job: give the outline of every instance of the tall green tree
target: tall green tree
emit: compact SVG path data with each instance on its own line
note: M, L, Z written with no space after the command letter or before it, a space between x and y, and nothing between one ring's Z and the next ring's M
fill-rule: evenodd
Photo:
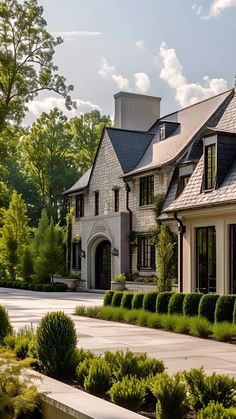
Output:
M54 225L53 219L51 217L51 221L46 231L44 239L41 243L39 247L39 251L38 256L35 263L35 273L39 281L45 282L49 277L52 284L54 283L54 276L56 273L60 273L64 270L65 260L65 255L62 240L61 241L62 235L61 229L58 225Z
M7 121L20 123L25 115L27 103L32 100L41 91L52 91L57 93L65 98L67 108L70 109L74 104L68 94L74 89L72 85L67 86L65 78L57 73L58 69L53 62L54 51L56 46L60 45L64 41L59 37L55 39L47 30L47 23L43 16L43 7L39 6L36 0L25 0L24 2L15 0L1 0L0 5L0 132Z
M70 120L70 127L72 135L72 150L76 166L80 169L82 174L92 166L102 132L105 126L111 126L111 121L110 117L105 115L101 115L97 109L91 112L81 115Z
M172 280L177 278L178 260L177 235L172 232L166 224L160 225L160 232L158 237L157 246L157 286L159 292L167 291L171 291Z
M5 266L9 273L12 279L14 279L16 275L20 259L23 253L24 247L28 244L30 236L29 219L27 215L27 208L21 196L15 191L13 191L10 203L9 208L3 211L3 225L0 231L0 263Z
M23 170L25 175L35 186L39 195L43 207L45 207L49 215L53 217L56 222L65 215L66 211L64 199L62 195L63 190L67 188L76 181L78 173L73 163L73 157L71 151L71 136L68 125L67 118L57 109L53 109L49 114L43 113L33 125L28 134L21 140L21 157L23 164Z

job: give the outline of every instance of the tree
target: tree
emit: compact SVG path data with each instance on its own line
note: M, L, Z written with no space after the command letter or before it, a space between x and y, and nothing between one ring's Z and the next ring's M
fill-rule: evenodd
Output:
M35 273L38 279L44 282L49 278L50 278L52 285L54 282L54 277L55 273L60 273L64 269L65 259L64 251L63 246L61 239L62 236L60 227L54 224L52 217L51 221L46 231L44 239L41 243L39 247L39 253L35 263Z
M24 171L25 176L34 183L41 200L43 208L45 207L49 215L53 217L56 222L61 218L61 211L65 215L66 210L63 196L62 195L63 190L67 188L76 181L78 175L73 163L73 157L71 151L71 136L68 125L67 118L57 109L53 109L49 114L43 113L32 126L28 134L21 141L21 148Z
M72 140L72 151L75 161L76 166L80 168L81 173L83 173L91 167L93 163L99 141L104 127L111 125L111 121L110 117L105 115L101 115L97 109L89 113L86 113L78 117L72 118L70 121L70 127L73 139Z
M49 218L48 218L46 209L44 208L41 213L41 216L39 220L37 229L35 231L34 240L33 238L32 245L32 251L35 257L36 258L39 252L39 249L40 247L43 243L45 239L46 232L49 226Z
M13 191L10 203L9 208L3 211L3 225L0 231L0 262L5 265L12 279L14 279L16 275L19 261L23 253L24 248L28 243L30 235L29 220L27 213L27 209L26 205L22 199L21 195L17 194L17 192Z
M72 85L66 86L66 82L65 78L57 73L58 68L53 62L54 48L63 42L60 37L55 39L46 29L47 24L43 16L43 8L37 4L37 0L29 0L22 2L15 0L2 0L0 3L0 132L7 121L14 121L19 124L24 117L26 110L26 104L34 98L41 91L49 90L57 93L65 98L67 108L70 109L75 105L68 94L74 89Z
M157 278L158 290L159 292L166 291L171 291L171 280L177 277L177 241L176 234L172 233L167 225L163 224L160 228L160 232L158 237L157 248Z

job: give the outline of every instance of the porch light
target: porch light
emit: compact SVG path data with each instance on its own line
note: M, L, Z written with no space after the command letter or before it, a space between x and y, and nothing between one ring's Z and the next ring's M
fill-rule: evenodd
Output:
M111 251L111 254L114 256L119 256L119 250L115 248L114 247Z
M86 253L84 252L86 251L81 249L80 252L80 256L83 258L85 258Z

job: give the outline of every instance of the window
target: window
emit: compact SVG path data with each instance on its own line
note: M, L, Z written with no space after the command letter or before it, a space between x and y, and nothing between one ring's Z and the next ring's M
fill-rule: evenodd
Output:
M191 176L192 175L185 175L187 176L182 176L179 178L179 182L177 194L177 197L181 194L187 185L188 182Z
M72 243L72 269L75 270L81 270L81 241L76 242Z
M155 270L155 247L151 242L151 237L149 236L142 236L138 237L137 258L137 269L140 270Z
M232 294L236 294L236 224L231 224L230 227L230 293Z
M216 292L216 234L215 227L214 226L210 227L196 228L196 270L197 288L200 292L207 293L212 292Z
M99 193L97 190L95 193L95 216L99 215Z
M80 218L84 216L84 195L80 194L82 195L76 195L76 207L75 211L76 215L76 218Z
M153 203L154 197L154 177L153 175L141 178L140 179L140 206L148 205Z
M205 148L205 189L212 189L215 187L216 173L216 146L217 145L214 144L207 146Z
M114 189L114 210L115 212L119 212L119 189Z
M164 124L160 125L159 131L161 133L159 134L160 140L164 140L165 138L165 124Z

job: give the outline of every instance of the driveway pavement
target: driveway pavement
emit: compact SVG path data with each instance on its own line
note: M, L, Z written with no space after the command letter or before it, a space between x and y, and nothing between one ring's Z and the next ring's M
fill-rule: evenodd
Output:
M228 374L236 377L236 346L234 345L216 342L168 332L124 324L80 317L72 315L76 306L81 305L89 306L96 305L101 305L103 296L100 294L86 293L39 293L28 291L0 288L0 303L6 307L9 313L13 326L18 328L26 324L31 324L36 325L44 314L49 311L56 310L62 310L71 315L75 323L78 334L79 341L79 345L96 353L99 354L106 350L129 349L135 352L147 352L149 355L163 360L169 372L174 372L203 366L208 373L214 372Z

